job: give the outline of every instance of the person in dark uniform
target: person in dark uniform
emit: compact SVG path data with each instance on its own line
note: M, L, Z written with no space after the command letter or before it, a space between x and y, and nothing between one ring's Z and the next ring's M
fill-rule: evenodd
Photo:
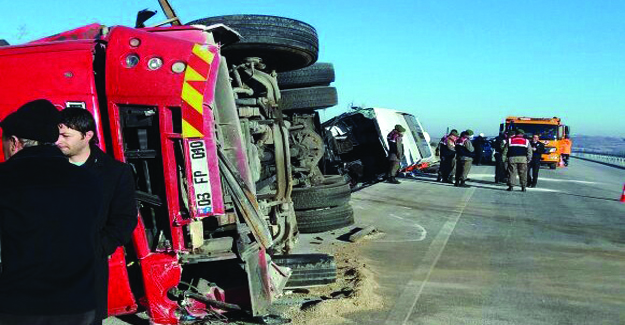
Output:
M101 208L101 186L94 174L71 164L54 144L59 135L58 123L60 118L58 111L52 103L46 100L37 100L26 104L0 122L3 150L6 161L0 165L0 244L2 248L2 271L0 275L0 324L57 325L65 324L80 325L92 325L95 320L96 299L95 284L97 258L99 242L98 227L102 221Z
M528 187L534 188L537 184L538 177L540 166L541 157L545 150L545 145L539 141L539 135L533 135L531 142L530 140L530 145L532 149L533 154L531 159L528 165L528 178L527 176Z
M398 124L387 136L387 140L389 147L388 158L390 165L389 170L388 181L393 184L397 184L401 183L396 179L397 172L399 171L400 161L404 159L403 152L403 144L402 140L404 131L405 133L405 128Z
M449 134L442 138L438 146L440 155L439 181L452 184L454 175L452 174L455 170L455 143L458 137L458 132L454 128Z
M107 317L108 269L108 256L114 253L117 248L129 242L138 221L138 216L133 175L130 165L118 161L106 154L97 146L98 140L95 131L95 122L93 117L86 109L69 107L61 111L60 135L56 144L71 163L83 167L95 175L101 182L103 186L103 212L105 217L104 222L101 226L102 252L98 261L97 272L97 284L98 300L97 317L101 320Z
M527 183L527 164L532 158L532 150L528 140L524 136L524 132L522 129L518 129L513 137L507 140L502 156L508 161L508 186L507 191L512 191L515 184L516 175L518 174L519 184L521 187L521 191L525 192Z
M472 161L474 156L474 149L471 142L468 138L474 133L470 129L465 131L461 132L460 137L456 143L456 178L454 186L461 187L471 187L465 183L472 165Z
M504 148L506 143L507 137L507 132L501 132L495 139L493 145L495 153L494 152L495 162L495 183L503 183L507 182L506 172L506 168L502 154Z
M473 163L478 166L481 164L483 155L483 146L485 141L483 132L482 134L481 132L476 138L472 140L472 143L474 148L475 158L473 159Z

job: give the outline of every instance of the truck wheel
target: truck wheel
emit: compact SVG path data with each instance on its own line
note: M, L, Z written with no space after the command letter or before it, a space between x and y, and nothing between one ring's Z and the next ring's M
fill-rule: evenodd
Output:
M279 104L282 111L308 111L326 108L334 106L338 103L338 97L336 88L332 87L312 87L306 88L288 89L281 91L281 100Z
M221 23L239 32L244 37L239 42L226 45L222 48L222 53L230 63L239 63L248 57L260 57L267 66L279 72L301 69L315 63L318 57L318 38L315 28L310 25L300 21L283 17L260 15L228 15L200 19L189 22L187 25L199 24L204 25L211 25Z
M351 190L348 184L342 176L337 177L327 177L322 185L304 188L293 188L291 197L293 201L295 210L319 209L320 208L333 207L343 205L348 203L351 197Z
M555 170L557 166L557 164L555 163L553 163L549 165L549 168L553 170Z
M333 256L322 254L295 254L291 255L287 255L273 256L272 259L277 265L292 268L292 273L286 285L286 289L324 285L336 282L337 267Z
M308 87L315 86L327 86L335 80L335 72L332 63L320 63L318 62L305 68L287 72L279 73L277 78L280 89L287 89Z
M295 211L299 232L303 233L318 233L336 229L348 226L354 224L353 208L348 204L344 204L344 205L322 209L303 210Z

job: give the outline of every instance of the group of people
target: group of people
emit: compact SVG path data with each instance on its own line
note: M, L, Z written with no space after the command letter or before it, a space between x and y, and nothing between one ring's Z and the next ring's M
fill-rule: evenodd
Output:
M51 102L42 99L27 103L0 121L4 162L0 164L0 240L1 262L0 285L0 324L100 324L107 317L108 257L129 241L138 221L133 174L131 166L111 158L99 148L94 118L86 109L69 107L60 112Z
M536 187L539 173L541 156L545 151L545 146L539 139L539 135L534 135L531 140L526 139L523 129L518 129L514 132L503 132L495 139L494 144L496 165L495 176L495 183L506 183L508 186L507 190L512 191L515 186L520 186L522 191L526 191L526 187ZM466 183L470 169L474 159L480 159L481 148L475 148L470 139L474 132L469 129L460 133L454 129L442 138L437 147L437 152L440 158L440 166L437 181L452 184L458 187L470 187ZM516 178L518 174L518 183Z
M469 129L458 134L458 131L454 129L447 135L442 138L438 145L437 149L440 159L440 166L437 181L447 183L453 184L458 187L470 187L466 183L467 178L475 157L475 149L470 138L475 133Z
M545 150L545 145L539 139L539 135L533 135L531 140L526 139L524 130L518 129L514 132L502 132L494 141L496 166L495 171L495 183L507 183L508 187L507 190L512 191L515 186L520 186L522 191L526 191L526 187L536 187L539 173L541 157ZM518 175L518 185L516 179L516 175Z

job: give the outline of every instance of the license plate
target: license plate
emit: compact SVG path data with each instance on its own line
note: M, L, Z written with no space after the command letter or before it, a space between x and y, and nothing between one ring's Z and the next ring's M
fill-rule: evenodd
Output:
M199 215L211 213L213 209L212 202L212 196L211 185L209 175L207 155L206 145L204 139L196 139L187 141L188 158L189 156L191 171L190 176L192 188L190 192L195 209Z

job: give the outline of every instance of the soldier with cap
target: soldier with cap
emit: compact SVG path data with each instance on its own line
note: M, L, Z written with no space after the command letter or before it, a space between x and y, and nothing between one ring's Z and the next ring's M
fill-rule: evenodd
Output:
M95 282L95 267L99 244L98 227L101 222L101 187L96 178L89 171L71 164L54 144L59 135L58 124L60 118L59 111L48 100L35 100L24 105L1 121L3 150L6 161L0 165L0 244L2 248L2 272L0 276L0 324L94 324L96 303Z
M387 140L389 148L388 155L389 164L390 164L389 170L388 181L393 184L397 184L401 183L396 179L397 172L399 171L400 161L404 159L403 148L403 144L402 140L405 129L401 125L397 124L391 132L387 136Z
M469 172L471 168L474 155L474 149L472 143L469 138L473 135L473 131L469 129L460 133L460 138L457 140L455 148L456 150L456 178L454 186L465 187L470 187L465 183L468 177Z
M526 191L527 177L527 167L528 163L532 158L533 152L529 141L524 136L524 131L521 129L517 129L514 136L507 140L507 141L502 154L508 162L508 186L507 191L512 191L515 184L516 175L518 174L521 189L524 193Z
M453 183L452 179L455 168L455 157L456 153L455 148L455 143L458 138L458 134L457 130L453 129L450 133L442 138L438 146L438 148L440 155L439 180L446 183Z

